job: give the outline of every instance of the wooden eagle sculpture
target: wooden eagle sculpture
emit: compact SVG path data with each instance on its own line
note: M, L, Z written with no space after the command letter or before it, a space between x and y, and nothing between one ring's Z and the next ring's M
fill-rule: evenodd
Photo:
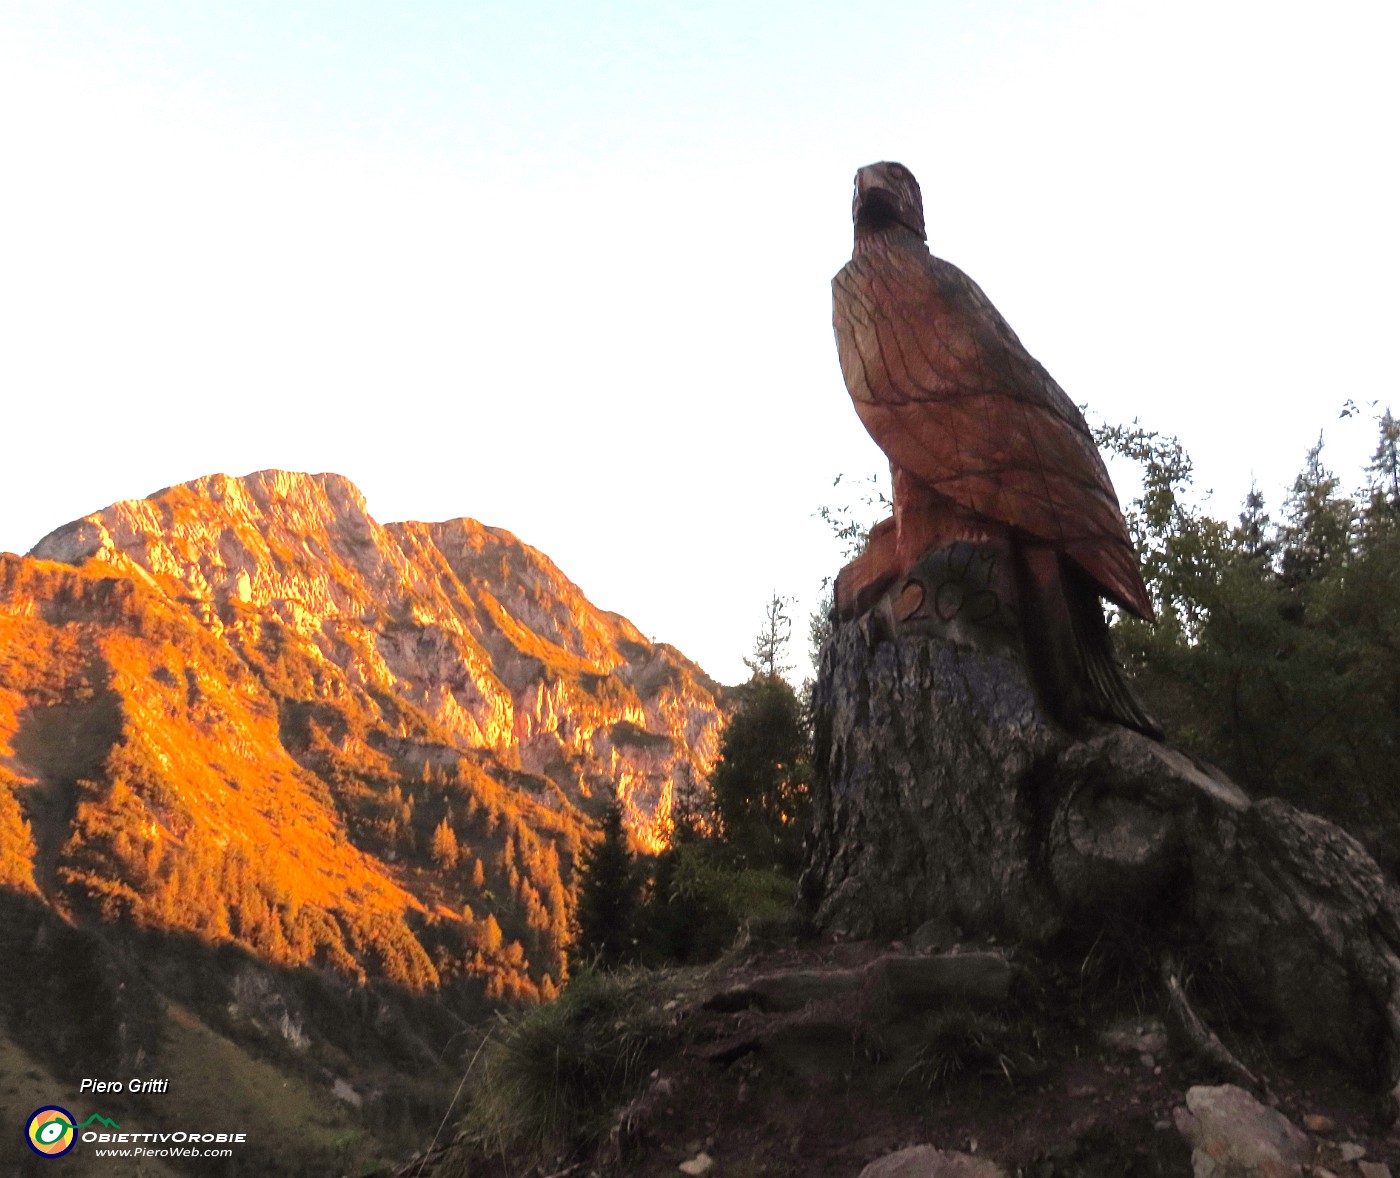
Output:
M898 585L929 553L962 543L1005 564L1001 581L1042 700L1061 721L1075 728L1086 714L1102 716L1158 737L1161 731L1126 685L1113 657L1100 597L1140 618L1154 620L1153 607L1109 476L1081 412L1030 354L974 281L927 249L921 193L912 172L898 163L880 162L861 168L855 176L853 258L833 279L833 319L843 377L861 421L891 462L894 516L873 528L865 552L837 577L836 616L860 615Z

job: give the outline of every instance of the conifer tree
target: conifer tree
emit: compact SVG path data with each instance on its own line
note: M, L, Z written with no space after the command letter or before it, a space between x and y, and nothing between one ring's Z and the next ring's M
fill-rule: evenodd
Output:
M741 704L724 731L718 761L711 779L716 818L724 839L739 860L751 867L774 867L795 874L801 865L803 838L807 831L809 766L807 734L800 703L792 687L780 677L756 677L742 689Z
M494 914L489 912L482 927L481 941L483 950L489 955L493 955L500 951L503 940L503 933Z
M1243 556L1265 567L1271 567L1274 559L1276 546L1272 536L1272 522L1266 509L1263 495L1255 483L1246 496L1244 507L1239 516L1239 523L1233 538Z
M1247 789L1284 798L1347 826L1389 869L1400 869L1400 692L1400 521L1392 512L1400 484L1400 430L1391 414L1378 417L1380 438L1360 494L1351 497L1322 460L1321 439L1311 450L1284 503L1282 524L1272 525L1257 487L1247 497L1238 527L1226 530L1189 505L1158 512L1185 484L1158 472L1189 470L1189 460L1173 440L1179 462L1163 464L1163 447L1140 445L1155 437L1139 429L1106 431L1109 442L1133 443L1137 452L1114 446L1145 464L1144 493L1128 507L1129 517L1150 524L1136 533L1144 544L1144 573L1155 600L1164 604L1155 628L1125 617L1117 619L1115 636L1139 688L1175 743L1224 768ZM1174 615L1191 623L1173 626Z
M1400 517L1400 424L1387 407L1379 420L1380 436L1377 448L1368 467L1370 500L1368 522L1374 525L1380 521L1390 521Z
M635 924L639 895L639 888L632 854L628 846L620 805L614 800L605 811L601 820L601 838L582 852L579 863L580 889L577 913L578 934L575 944L576 952L606 968L614 967L633 956L635 949Z
M434 830L430 849L432 857L439 866L445 869L454 868L458 860L459 850L456 835L445 816Z
M770 679L781 677L794 668L785 662L786 649L791 633L791 619L787 612L789 599L782 597L775 592L766 607L764 621L755 641L752 658L744 658L745 664L755 676Z
M1351 500L1338 494L1339 480L1322 462L1323 439L1320 435L1317 444L1309 450L1303 471L1297 476L1286 504L1288 514L1282 537L1281 572L1284 582L1291 586L1319 579L1349 556L1355 521L1355 506Z
M795 873L800 867L807 813L808 743L802 707L791 685L781 676L791 668L784 660L792 626L785 612L785 600L774 593L755 641L754 659L744 659L754 676L741 690L740 704L725 729L711 785L715 817L723 838L738 859L750 867L775 867Z

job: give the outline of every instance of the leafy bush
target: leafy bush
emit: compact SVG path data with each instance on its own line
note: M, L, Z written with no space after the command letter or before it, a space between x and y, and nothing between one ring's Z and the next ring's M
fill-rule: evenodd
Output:
M728 847L714 841L693 841L678 844L657 858L651 893L644 913L643 958L651 961L701 962L715 959L732 945L743 929L790 922L793 917L796 889L793 881L773 868L734 867Z

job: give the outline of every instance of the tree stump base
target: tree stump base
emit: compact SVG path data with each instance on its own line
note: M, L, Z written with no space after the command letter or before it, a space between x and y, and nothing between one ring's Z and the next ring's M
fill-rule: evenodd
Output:
M888 609L838 625L823 651L815 694L814 835L802 888L820 929L833 936L901 938L929 921L951 922L969 939L994 937L1042 950L1063 936L1127 927L1165 953L1216 960L1272 1026L1298 1044L1384 1077L1393 1098L1400 1094L1400 893L1356 839L1327 821L1274 798L1253 800L1217 770L1124 727L1091 721L1078 734L1065 731L1043 709L1014 646L982 650L918 627L893 624Z

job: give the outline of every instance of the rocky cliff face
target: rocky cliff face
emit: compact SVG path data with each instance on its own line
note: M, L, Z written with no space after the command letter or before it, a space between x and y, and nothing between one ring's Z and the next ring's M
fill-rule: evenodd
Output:
M664 842L674 785L706 777L716 754L720 719L715 684L673 648L653 645L624 617L595 608L549 559L508 532L469 520L381 525L368 515L360 491L340 475L265 471L239 480L218 474L103 510L59 529L36 545L31 557L79 565L96 560L140 578L187 606L214 634L244 648L256 646L266 629L279 629L401 737L411 735L389 696L422 712L453 748L490 751L509 764L558 785L571 802L617 787L633 829L647 846Z
M590 815L616 792L641 846L664 845L674 796L703 782L714 763L722 720L717 686L671 646L651 644L627 619L594 607L548 558L507 532L469 520L379 525L352 483L339 476L266 471L243 478L213 475L91 514L50 534L25 558L0 558L0 834L13 827L3 877L74 903L95 903L148 923L182 923L182 896L198 882L248 895L185 923L296 961L335 956L428 985L461 959L484 974L546 989L560 977L567 934L568 874Z

